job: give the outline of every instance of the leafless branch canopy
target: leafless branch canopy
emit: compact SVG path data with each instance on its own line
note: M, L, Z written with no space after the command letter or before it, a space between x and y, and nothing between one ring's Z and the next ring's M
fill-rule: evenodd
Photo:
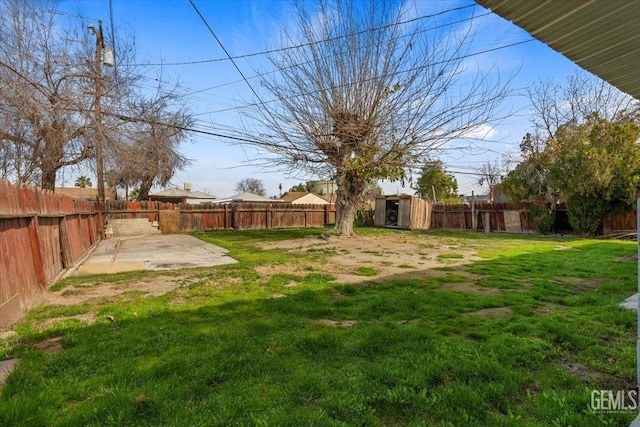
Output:
M303 48L282 51L271 56L271 64L279 72L263 77L261 84L277 102L259 105L246 117L247 133L264 152L273 154L273 164L327 177L334 177L338 169L350 164L367 165L358 172L365 180L400 177L406 165L426 158L432 150L490 121L493 113L506 94L505 85L499 80L495 69L473 71L473 64L464 59L469 52L472 30L468 28L431 29L423 23L399 24L411 11L397 8L397 2L383 1L357 2L324 0L317 3L317 9L309 10L301 3L297 9L297 33L283 32L283 42L305 44Z
M191 126L191 118L183 107L178 105L174 92L159 82L154 94L146 88L144 96L139 88L141 75L137 67L127 67L116 75L115 68L104 67L99 71L97 65L103 61L96 59L98 38L87 29L87 22L80 19L71 23L65 31L55 19L55 4L47 1L0 0L0 156L0 177L31 184L38 180L43 188L54 190L57 172L70 166L90 168L97 156L97 138L101 136L100 151L111 169L110 180L141 183L143 188L153 183L166 184L176 169L183 168L187 161L178 151L178 145L187 138L184 128ZM126 41L118 42L117 65L135 63L135 39L127 34ZM98 121L96 111L100 104L102 118Z

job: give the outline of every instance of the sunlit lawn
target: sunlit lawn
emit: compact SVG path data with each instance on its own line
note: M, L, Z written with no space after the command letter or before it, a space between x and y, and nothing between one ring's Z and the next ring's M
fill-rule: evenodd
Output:
M0 426L77 426L84 425L217 426L244 425L277 426L337 425L552 426L629 425L634 413L596 413L589 407L592 389L628 390L635 386L636 314L617 305L636 291L636 244L630 242L462 233L422 233L426 241L446 241L478 252L480 258L464 266L449 266L443 258L443 269L452 273L423 280L399 278L376 282L374 265L361 266L362 283L343 285L317 267L301 273L279 273L265 279L255 269L270 263L292 267L304 260L320 266L331 255L321 251L295 252L259 249L258 243L317 235L321 230L213 232L197 236L229 249L238 264L173 274L182 286L166 295L151 298L135 292L77 306L36 308L16 327L17 335L0 344L0 358L21 357L23 362L9 378L0 399ZM461 273L479 276L477 285L493 290L485 295L441 290L446 281L457 281ZM111 280L125 284L138 279L154 280L161 273L130 273L109 278L96 276L93 281ZM61 336L62 351L48 352L36 344ZM95 311L97 321L91 325L71 316ZM357 233L372 235L403 232L363 228ZM74 277L55 286L58 293L80 279ZM41 325L49 318L62 318L45 329Z

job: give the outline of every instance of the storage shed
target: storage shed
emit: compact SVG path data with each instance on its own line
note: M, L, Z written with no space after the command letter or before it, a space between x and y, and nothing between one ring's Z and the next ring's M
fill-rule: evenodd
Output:
M408 229L429 229L431 224L432 204L428 201L412 196L404 194L394 195L380 196L376 197L375 211L374 226Z

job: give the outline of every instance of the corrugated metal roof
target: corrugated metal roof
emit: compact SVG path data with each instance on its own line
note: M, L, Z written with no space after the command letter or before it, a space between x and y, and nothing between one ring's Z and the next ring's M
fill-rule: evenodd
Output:
M475 0L479 4L490 9L495 13L511 21L582 67L636 98L640 100L640 1L628 0L485 0Z

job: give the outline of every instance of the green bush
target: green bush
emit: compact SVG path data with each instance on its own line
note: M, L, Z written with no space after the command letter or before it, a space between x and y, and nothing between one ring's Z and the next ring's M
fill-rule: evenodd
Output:
M604 216L607 212L608 202L601 198L575 195L571 195L566 202L569 223L577 232L587 236L594 236Z
M366 226L374 226L374 210L368 209L370 210L365 210L363 207L356 212L356 215L354 221L354 225L359 227Z
M555 210L547 203L543 201L534 199L529 206L529 210L532 223L536 231L542 234L548 234L552 232L555 219Z

